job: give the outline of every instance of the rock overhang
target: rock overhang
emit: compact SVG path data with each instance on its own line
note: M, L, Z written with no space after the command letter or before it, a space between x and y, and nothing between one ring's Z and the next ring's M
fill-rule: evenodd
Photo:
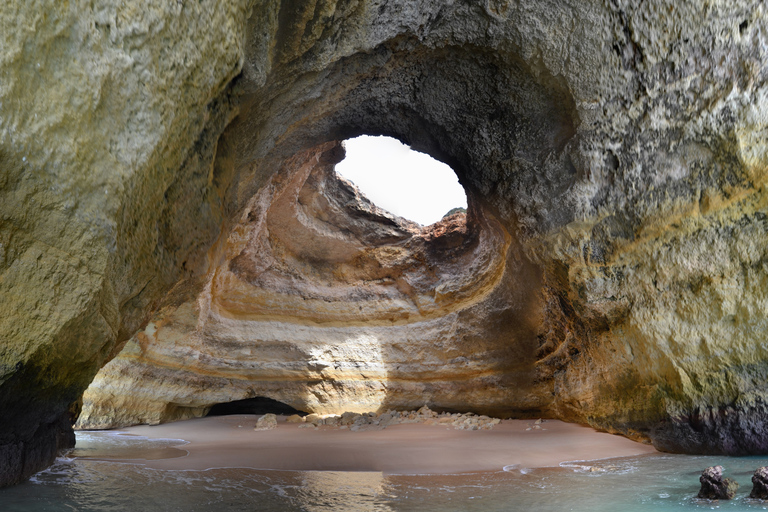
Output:
M259 305L261 319L338 328L350 326L396 332L404 325L427 321L450 324L468 322L457 337L455 327L429 327L418 337L428 342L427 330L462 340L464 347L445 350L465 367L474 359L485 359L485 368L471 368L491 397L475 401L474 408L505 414L523 409L532 414L548 407L532 393L521 393L525 406L510 397L509 383L533 385L537 321L541 319L540 270L531 265L516 239L519 229L504 188L512 185L487 182L516 179L507 167L514 158L531 168L547 160L549 167L565 163L565 181L574 176L564 150L575 131L573 100L558 79L536 77L515 53L481 46L433 45L417 37L394 37L366 51L346 56L324 69L296 73L294 64L274 71L259 88L245 72L234 87L242 92L238 114L218 142L223 154L214 164L214 176L238 176L233 186L222 186L230 197L224 201L241 217L264 223L262 240L248 248L218 247L220 258L229 259L228 272L211 280L207 290L222 302L200 299L200 314L209 315L212 305L233 314L258 315L242 304ZM443 222L415 238L410 227L391 222L385 235L381 213L367 206L338 215L338 199L316 191L343 188L324 171L312 174L313 164L329 165L341 156L332 141L365 133L392 135L453 165L467 190L469 209L467 223ZM344 393L339 393L333 404L307 403L261 391L257 392L299 407L324 413L343 409ZM459 398L442 382L435 394L454 394L447 407L462 408L472 384L462 384L465 398ZM310 298L294 288L298 268L303 276L312 276ZM411 393L409 398L387 403L398 406L415 405L434 394ZM216 329L237 329L212 320L209 327L203 319L195 328L209 336ZM467 290L453 282L442 282L440 275L466 278L473 285ZM427 364L428 357L416 358L408 367L413 374L431 380L415 364ZM483 321L495 342L474 345L466 340L482 338ZM342 296L333 285L353 278L358 279ZM313 358L300 353L293 370L309 366ZM481 252L467 257L456 249L479 244ZM332 387L333 379L315 375L310 379L322 387ZM264 270L278 260L292 263L276 273ZM284 304L275 298L280 280L287 284ZM248 237L242 226L229 227L240 243ZM504 349L516 335L524 349ZM388 338L386 334L363 333L361 340ZM468 369L456 367L453 379L461 382ZM302 196L302 184L314 181L315 190ZM469 313L471 306L490 309L488 314ZM199 401L188 406L199 414L206 404ZM357 308L339 308L342 298ZM363 407L379 408L382 404L372 400ZM162 416L154 404L153 422ZM279 193L268 192L272 186L286 188ZM364 222L378 216L377 227ZM250 281L247 292L237 283ZM552 197L553 210L563 207ZM333 334L355 340L354 334ZM337 227L326 220L334 214ZM413 355L414 349L397 349ZM315 207L309 216L307 204Z
M446 409L468 408L467 395L457 395L454 383L480 376L486 382L479 393L471 383L460 384L475 396L472 408L509 414L515 401L504 371L532 372L532 354L516 359L500 353L521 354L504 348L512 334L481 327L531 307L526 302L537 302L535 271L528 269L523 279L517 274L527 265L518 250L509 250L513 239L498 220L470 202L469 216L456 214L426 228L388 214L366 200L352 184L336 176L333 166L343 153L338 142L329 142L291 156L256 196L251 198L227 237L210 256L213 262L203 288L180 307L169 308L101 372L85 397L85 407L78 424L79 428L101 428L141 422L155 423L203 414L212 404L264 395L300 409L324 414L415 406L425 401ZM176 376L185 374L191 377L186 384Z
M42 19L38 33L9 41L8 48L27 48L1 64L14 85L2 91L3 117L13 120L13 132L3 125L3 259L0 263L8 309L2 379L8 408L30 397L30 418L8 423L12 439L3 448L22 454L37 426L45 424L48 454L58 423L91 374L148 319L147 312L186 302L200 290L220 233L229 233L250 201L289 158L325 143L362 133L393 135L453 165L476 208L491 213L511 236L515 262L525 261L540 283L539 306L528 312L526 337L535 332L535 375L507 373L516 382L545 382L552 415L650 439L667 450L762 453L765 351L761 342L765 240L765 63L762 7L745 2L702 6L655 2L513 4L508 2L277 2L180 4L162 9L80 12L51 9L48 21L64 20L76 37L95 27L100 35L60 40L56 51L77 46L79 56L93 56L95 79L79 83L74 104L36 101L34 65L41 60L61 77L75 76L64 61L46 60L51 24ZM173 39L188 65L174 70L163 43ZM487 325L507 334L521 317L499 315ZM72 207L51 187L51 176L80 202ZM472 400L488 381L482 377L459 390ZM190 28L207 16L221 21L207 32ZM48 104L55 123L30 122ZM134 13L134 38L124 38L126 13ZM24 24L5 16L6 34L16 34ZM37 290L55 289L53 300L33 300ZM142 75L124 65L123 53L141 65ZM455 324L480 338L470 319ZM35 211L38 205L46 219L16 212ZM20 76L27 77L31 87L19 89ZM73 374L70 362L87 363Z

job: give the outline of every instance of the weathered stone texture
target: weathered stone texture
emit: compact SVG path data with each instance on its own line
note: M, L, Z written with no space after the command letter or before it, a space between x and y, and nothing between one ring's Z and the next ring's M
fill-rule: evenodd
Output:
M510 246L511 238L497 221L476 210L468 225L462 213L425 228L395 217L370 204L350 183L340 180L332 170L339 148L332 142L289 159L276 177L251 200L225 243L216 250L216 264L202 293L179 307L169 307L130 342L120 355L105 367L85 395L79 428L101 428L134 423L155 423L204 414L211 404L256 396L272 396L300 410L339 414L347 410L362 412L394 406L417 407L427 399L441 408L462 409L470 402L475 410L507 410L544 407L546 402L527 389L535 378L531 341L535 336L529 314L530 291L536 287L533 270Z
M765 7L760 2L594 1L242 1L218 2L67 2L13 2L0 8L0 366L1 446L27 442L36 425L53 424L68 411L99 367L137 330L142 329L104 372L118 372L123 380L96 380L117 391L111 399L87 398L87 420L102 425L200 415L210 403L262 394L316 411L333 404L439 405L546 414L641 438L673 451L740 453L768 452L765 440L767 270L766 178L768 105ZM411 310L440 279L388 284L362 263L386 257L393 275L410 276L393 255L418 236L377 216L334 209L333 179L298 162L320 156L322 145L363 133L393 135L453 165L471 202L467 232L489 241L482 255L465 261L468 286L425 308L433 317ZM392 362L409 361L399 375L363 355L395 346ZM303 196L280 202L275 189L302 191L308 187L306 218L290 216ZM362 360L359 381L328 368ZM353 354L344 354L340 343L355 332L361 336ZM343 303L372 307L369 325ZM375 300L347 299L353 290L370 290ZM445 343L431 353L412 340ZM344 257L372 253L378 256L350 263ZM452 358L438 369L440 350ZM206 398L191 401L191 388ZM459 372L462 357L472 370Z
M0 446L18 447L20 456L0 483L14 482L51 461L36 454L39 446L56 446L56 429L42 426L59 424L104 362L141 325L152 303L176 280L187 254L204 248L217 233L219 221L204 213L211 194L206 182L211 157L205 127L223 123L216 106L227 99L221 96L242 65L247 2L70 2L26 1L6 2L0 8L0 405ZM197 187L196 193L179 198L174 195L181 187ZM184 243L176 242L169 232L185 232ZM209 161L199 165L197 154Z

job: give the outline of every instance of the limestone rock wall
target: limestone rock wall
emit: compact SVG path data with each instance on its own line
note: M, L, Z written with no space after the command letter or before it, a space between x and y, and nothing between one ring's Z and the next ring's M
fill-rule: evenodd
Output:
M212 213L216 200L206 182L217 137L206 132L227 123L232 111L225 92L243 63L248 2L36 1L3 2L0 13L0 485L21 480L52 461L58 446L71 445L71 408L100 367L138 329L154 304L177 279L184 261L217 236L220 222Z
M417 408L426 401L443 408L493 411L543 407L545 402L533 384L534 371L531 342L535 337L531 300L538 301L536 275L499 222L481 211L471 210L469 224L464 214L456 214L426 229L373 207L350 183L339 179L333 170L333 155L341 149L332 142L294 157L250 202L224 244L216 252L217 264L200 296L177 307L169 307L101 371L85 395L78 428L102 428L137 423L156 423L204 414L212 404L257 396L270 396L301 410L327 414L404 407Z
M714 3L612 0L580 2L322 0L227 2L9 2L0 9L0 231L0 389L2 482L12 482L49 460L67 415L94 374L140 328L126 353L160 358L176 332L178 350L200 355L198 334L217 340L278 339L277 331L266 331L264 316L275 315L286 327L306 315L341 314L332 307L299 309L284 277L257 272L248 254L275 256L274 261L315 297L349 292L354 277L372 277L368 270L346 268L330 244L322 257L343 269L337 283L310 261L317 235L308 227L330 206L315 205L307 218L264 227L267 196L272 209L294 207L271 199L281 172L327 143L361 133L390 134L453 165L474 207L468 225L480 240L500 232L507 243L485 247L496 263L477 267L505 272L478 275L468 280L478 299L446 296L456 309L434 321L466 331L448 339L488 339L488 345L459 347L457 354L481 369L502 358L491 379L457 379L456 397L524 414L524 407L646 439L668 450L744 453L764 452L766 253L766 29L764 5L749 0ZM441 399L451 391L425 388L426 375L403 373L392 381L399 391L388 393L369 361L364 382L339 374L343 391L361 406L382 397ZM182 417L158 409L205 406L147 392L132 418ZM191 374L172 373L178 358L161 373L152 367L147 380L230 375L216 362L193 363ZM378 228L350 252L408 244L407 226L389 226L388 243ZM504 350L519 354L530 399L496 384L514 372ZM285 396L315 408L332 395L295 386ZM383 311L411 314L405 292L390 287ZM383 218L334 215L341 223L364 232ZM257 235L273 228L286 236L265 253ZM309 352L297 358L299 381L323 375L306 364ZM250 315L257 310L258 334L248 331L253 321L224 323L227 316ZM95 405L92 421L109 421L109 406ZM224 283L245 295L237 299L220 292ZM488 306L489 317L461 313ZM307 333L286 346L306 346ZM385 338L370 324L359 331ZM390 340L408 331L394 324ZM339 196L311 193L318 202ZM447 370L437 379L451 389ZM293 184L298 168L281 178ZM281 362L288 348L275 346Z

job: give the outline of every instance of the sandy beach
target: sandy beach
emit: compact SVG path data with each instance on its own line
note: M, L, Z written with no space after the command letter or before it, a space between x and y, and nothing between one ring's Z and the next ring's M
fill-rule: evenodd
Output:
M153 439L183 439L189 443L159 454L121 453L119 460L138 462L157 469L200 470L219 468L241 468L312 471L379 471L385 474L444 474L500 470L506 466L517 465L522 468L551 467L566 461L599 459L655 453L655 448L619 436L597 432L590 428L549 419L536 428L530 420L505 420L491 430L466 431L440 425L410 424L392 425L383 430L352 431L330 426L299 428L297 424L285 423L285 417L278 417L278 427L272 430L253 431L258 415L234 415L203 418L154 426L137 426L119 430L127 435L143 436Z

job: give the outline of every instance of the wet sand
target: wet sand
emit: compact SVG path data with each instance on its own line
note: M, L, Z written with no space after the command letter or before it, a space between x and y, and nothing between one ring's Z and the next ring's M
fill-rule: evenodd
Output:
M190 442L177 448L187 452L185 456L153 460L148 457L123 455L125 461L136 461L156 469L199 470L218 468L242 468L307 471L375 471L387 474L445 474L486 471L498 471L507 466L517 465L522 468L551 467L566 461L598 459L656 453L654 448L619 436L597 432L587 427L551 420L543 422L540 429L527 429L534 426L533 421L521 420L505 420L491 430L455 430L442 425L408 424L392 425L383 430L352 431L336 427L298 428L297 424L286 423L284 417L278 417L278 426L275 430L254 431L257 415L232 415L197 419L154 426L140 426L125 428L121 432L156 439L182 439Z

